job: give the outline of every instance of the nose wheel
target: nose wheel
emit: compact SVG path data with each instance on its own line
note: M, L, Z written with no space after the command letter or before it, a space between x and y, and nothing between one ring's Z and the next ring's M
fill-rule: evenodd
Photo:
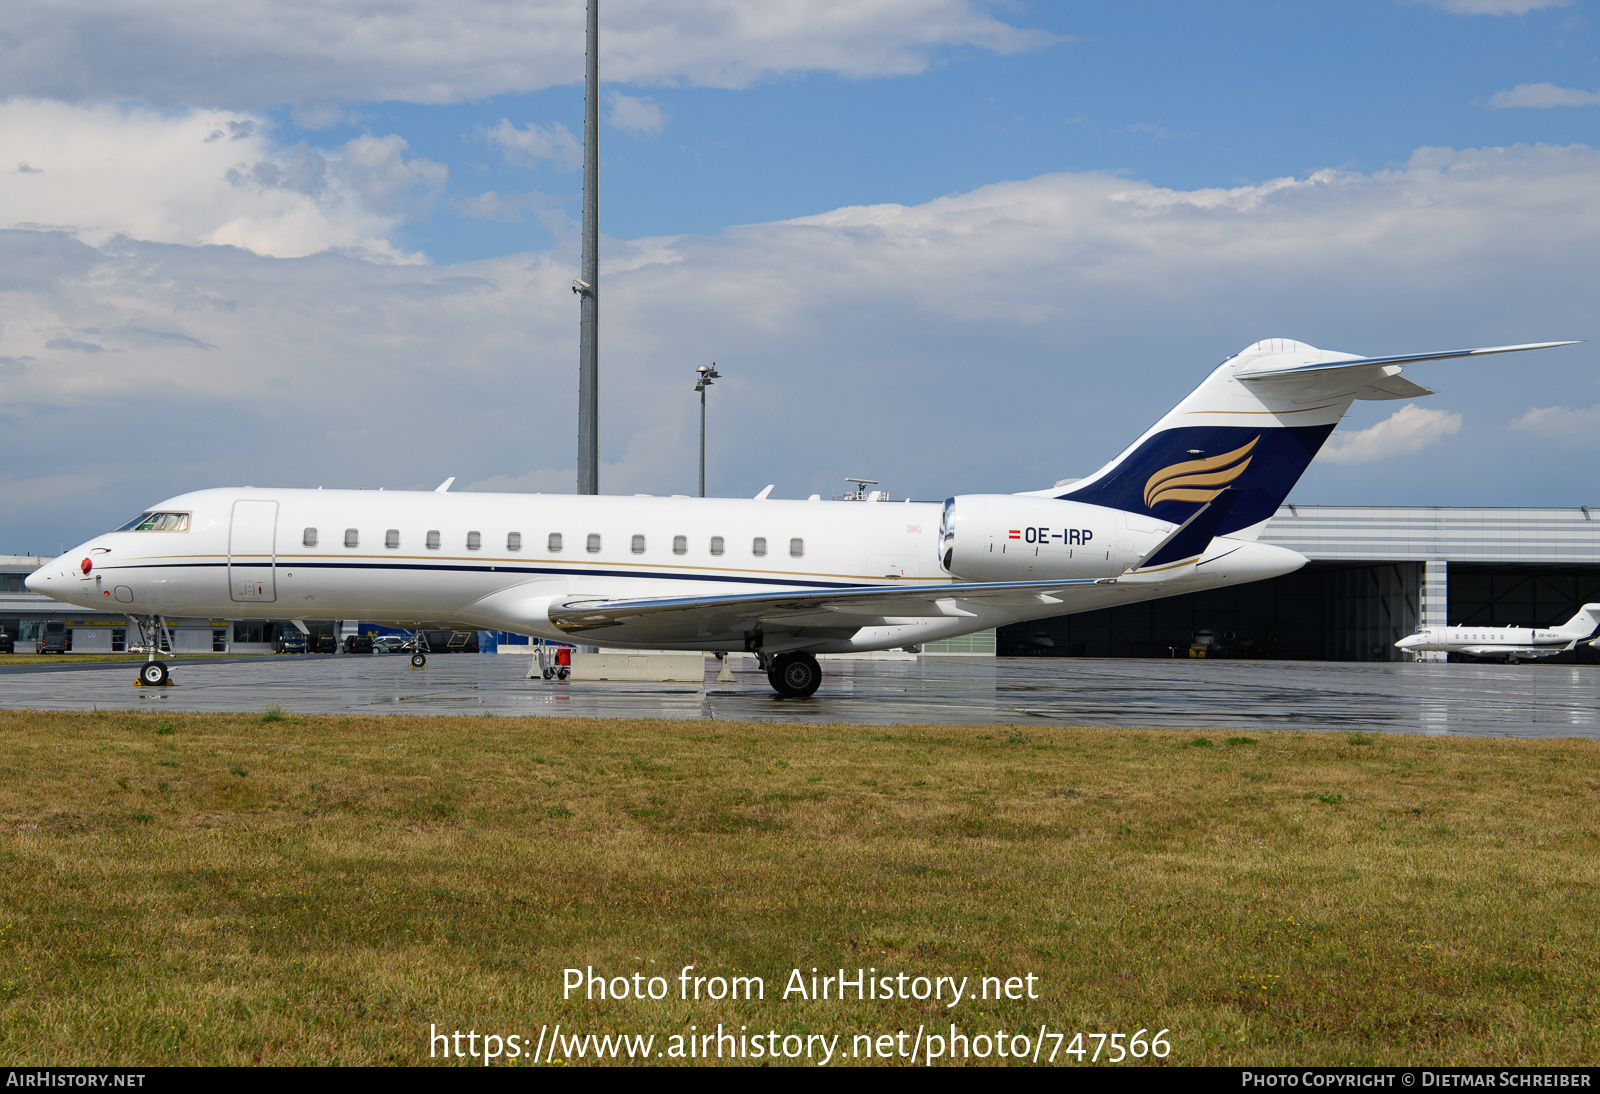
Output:
M412 667L419 668L425 667L426 663L426 658L424 653L420 651L413 653L410 662Z
M159 687L166 686L169 681L169 672L167 667L162 661L149 661L140 668L138 680L140 685L148 687Z
M795 652L782 654L773 657L768 672L769 682L781 698L807 698L814 694L820 686L822 673L817 659L809 653Z

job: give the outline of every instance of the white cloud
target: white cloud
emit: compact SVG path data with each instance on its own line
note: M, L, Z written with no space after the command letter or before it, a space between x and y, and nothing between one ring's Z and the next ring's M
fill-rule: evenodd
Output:
M660 106L650 100L628 96L615 92L606 93L605 100L609 109L607 120L612 126L638 136L654 136L659 134L664 126L665 116Z
M724 376L709 399L710 490L745 497L773 481L783 497L836 493L844 475L867 476L914 497L1031 489L1097 466L1167 410L1221 358L1264 336L1292 336L1331 349L1377 354L1580 337L1593 325L1592 256L1600 251L1600 150L1541 146L1470 150L1423 149L1395 169L1369 174L1335 171L1226 189L1175 191L1103 173L1060 174L996 184L918 205L859 206L708 235L602 242L601 451L605 492L692 493L695 477L694 365L715 360ZM443 268L379 263L336 252L281 260L232 249L16 229L0 232L0 428L9 454L0 493L5 530L51 527L69 539L179 490L223 483L430 486L452 474L463 482L561 490L573 458L578 318L570 247ZM1352 431L1312 466L1310 500L1330 500L1326 484L1347 484L1353 501L1388 502L1397 482L1417 482L1427 498L1468 504L1569 503L1589 477L1575 462L1546 461L1533 485L1524 469L1542 456L1536 435L1514 429L1475 439L1466 423L1504 421L1507 390L1534 407L1559 405L1593 381L1594 348L1577 346L1527 355L1416 365L1407 374L1432 387L1449 380L1451 411L1409 407L1378 427ZM98 484L88 494L51 500L28 484L52 475L84 475ZM136 422L163 421L153 459L127 460ZM1380 450L1404 454L1404 476L1348 462ZM302 187L315 184L281 152L262 155ZM208 149L249 147L259 132L230 143L228 128ZM1472 444L1426 446L1457 427ZM0 174L0 187L52 176L44 176ZM254 155L215 160L219 172Z
M1405 0L1410 3L1423 3L1455 14L1466 15L1521 15L1531 11L1564 7L1571 4L1573 0Z
M467 217L508 223L523 221L529 214L551 233L559 237L569 236L577 231L577 226L567 214L556 197L538 192L514 193L502 194L493 190L467 198L456 200L454 204L457 210Z
M448 178L448 167L421 158L403 159L409 144L397 134L379 138L367 135L350 140L343 146L335 157L343 176L359 195L365 207L391 217L409 216L426 207L442 190Z
M1562 442L1570 448L1575 441L1579 447L1591 448L1600 447L1600 403L1587 408L1572 408L1557 406L1531 409L1511 423L1512 428L1530 433L1541 439Z
M77 106L50 102L14 100L0 104L0 163L16 162L17 170L0 173L0 227L49 225L64 228L96 243L118 235L173 244L233 244L268 256L291 257L336 248L393 260L402 258L386 240L396 224L420 212L444 184L447 168L423 159L405 158L406 144L399 136L357 138L334 150L276 146L266 119L237 112L190 110L164 112L135 107Z
M1563 88L1547 82L1533 84L1522 84L1508 91L1499 91L1489 98L1486 105L1492 109L1523 108L1546 109L1559 106L1580 106L1600 103L1600 91L1593 92Z
M487 142L500 148L508 163L517 166L533 167L547 161L564 170L574 170L582 165L582 147L580 141L559 121L546 128L532 122L520 129L503 117L497 127L480 129L481 135Z
M581 81L585 48L584 5L576 0L461 0L446 6L419 0L320 0L241 0L219 5L186 0L64 0L48 4L13 4L0 24L0 95L79 101L120 100L249 108L285 103L319 104L367 100L451 103ZM1048 43L1053 36L999 22L979 0L618 0L603 5L601 71L608 82L739 87L786 72L829 71L853 78L922 72L941 48L964 45L1006 54Z
M1317 459L1336 464L1359 464L1391 459L1416 453L1461 429L1462 415L1458 413L1420 407L1415 404L1408 404L1383 421L1365 429L1351 432L1334 432L1318 455Z

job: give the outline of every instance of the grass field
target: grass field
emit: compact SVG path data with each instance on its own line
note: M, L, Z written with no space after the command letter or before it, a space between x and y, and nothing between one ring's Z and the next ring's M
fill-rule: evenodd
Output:
M11 1064L428 1063L431 1028L536 1038L547 1023L573 1033L655 1033L657 1052L691 1027L841 1036L837 1051L899 1029L1065 1033L1168 1032L1172 1064L1591 1063L1596 1059L1600 937L1600 742L1021 727L813 725L487 718L297 717L273 711L255 715L0 713L0 1055ZM1033 977L1037 999L943 1002L781 998L792 969L942 976ZM660 975L672 990L664 1001L562 999L563 969L593 967L607 976ZM704 976L763 976L764 1001L681 1001L678 974L688 964Z

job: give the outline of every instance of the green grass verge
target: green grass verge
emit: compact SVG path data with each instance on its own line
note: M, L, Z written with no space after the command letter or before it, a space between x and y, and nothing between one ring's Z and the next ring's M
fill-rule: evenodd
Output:
M0 712L0 1056L12 1064L426 1063L429 1027L536 1036L545 1022L576 1032L680 1034L690 1027L853 1035L959 1024L964 1031L1168 1032L1174 1064L1573 1064L1595 1059L1600 918L1600 742L1018 727L824 725L484 718L305 717L262 715ZM1038 1000L844 1003L779 998L791 968L1037 978ZM663 975L673 992L664 1002L562 1000L562 969L592 966L610 976ZM704 974L764 976L765 1002L681 1002L676 975L685 964Z

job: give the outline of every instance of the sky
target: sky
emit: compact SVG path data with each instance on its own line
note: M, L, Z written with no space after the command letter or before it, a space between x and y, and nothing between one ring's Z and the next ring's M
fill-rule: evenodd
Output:
M1230 354L1266 336L1369 355L1572 338L1593 342L1534 354L1412 366L1406 375L1439 394L1413 403L1358 403L1290 497L1299 504L1600 505L1591 483L1600 440L1600 42L1596 0L1350 0L1337 4L1132 0L1121 5L943 0L601 0L601 491L693 493L699 424L694 367L714 361L724 376L709 392L708 491L723 496L839 494L848 475L880 480L897 498L1028 490L1092 471L1124 447ZM578 235L584 56L583 0L345 1L65 0L12 13L0 38L0 553L54 553L181 491L219 485L433 488L571 492L575 483Z

